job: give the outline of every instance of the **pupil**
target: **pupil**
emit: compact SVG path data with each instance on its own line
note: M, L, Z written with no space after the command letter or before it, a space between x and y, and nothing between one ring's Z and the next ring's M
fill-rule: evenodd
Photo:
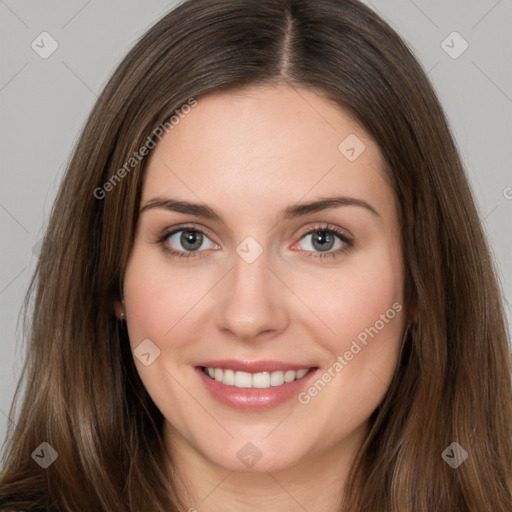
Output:
M198 232L190 231L184 231L181 237L181 241L184 247L190 250L194 250L198 249L201 245L202 241L202 234ZM186 245L189 244L189 246Z
M313 236L313 244L317 250L318 249L324 251L328 250L332 248L333 237L326 231L317 231ZM318 248L317 246L318 243Z

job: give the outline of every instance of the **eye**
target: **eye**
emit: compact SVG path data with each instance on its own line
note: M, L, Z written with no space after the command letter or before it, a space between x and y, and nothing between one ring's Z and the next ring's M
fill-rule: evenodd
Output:
M219 246L210 240L204 231L194 226L184 226L165 233L161 237L158 241L165 252L173 256L182 257L194 257L199 256L193 253L201 252L205 249L218 248Z
M316 258L335 257L345 252L351 248L353 244L352 240L338 228L327 225L319 225L303 234L301 238L304 242L300 243L301 249L311 253L306 257L311 258Z
M300 245L300 250L308 253L307 258L317 258L336 257L350 249L353 245L352 239L346 234L338 228L328 225L318 225L301 235L301 241L293 246ZM212 242L203 230L194 226L183 226L164 232L157 241L161 246L163 251L172 257L187 258L201 257L201 253L206 249L216 249L220 248L216 243Z

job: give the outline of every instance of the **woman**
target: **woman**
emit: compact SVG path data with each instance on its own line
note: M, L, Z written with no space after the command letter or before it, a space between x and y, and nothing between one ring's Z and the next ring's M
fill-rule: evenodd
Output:
M370 10L355 0L226 1L188 0L156 23L125 58L101 95L82 134L56 200L32 286L34 297L22 406L8 440L0 488L2 510L194 510L481 511L511 511L512 429L510 358L499 289L469 187L443 113L426 76L399 36Z

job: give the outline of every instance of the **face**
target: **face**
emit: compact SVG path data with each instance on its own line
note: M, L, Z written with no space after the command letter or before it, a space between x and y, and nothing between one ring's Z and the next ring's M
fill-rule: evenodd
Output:
M152 151L145 173L136 238L125 274L124 298L129 336L139 374L152 399L165 416L168 446L188 452L190 456L235 471L278 471L357 448L367 431L369 417L382 400L396 368L404 325L403 290L404 279L396 201L384 170L383 159L375 142L341 109L315 92L283 86L265 86L204 96Z

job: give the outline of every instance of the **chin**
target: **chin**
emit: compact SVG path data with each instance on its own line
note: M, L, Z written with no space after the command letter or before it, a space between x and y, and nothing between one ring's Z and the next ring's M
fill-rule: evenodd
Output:
M282 447L276 446L272 446L272 443L261 443L246 441L242 442L231 442L220 451L212 453L210 449L208 452L203 452L203 455L216 465L230 471L242 473L253 473L253 474L284 471L294 467L300 463L301 457L298 450L290 446L287 446L285 452Z

